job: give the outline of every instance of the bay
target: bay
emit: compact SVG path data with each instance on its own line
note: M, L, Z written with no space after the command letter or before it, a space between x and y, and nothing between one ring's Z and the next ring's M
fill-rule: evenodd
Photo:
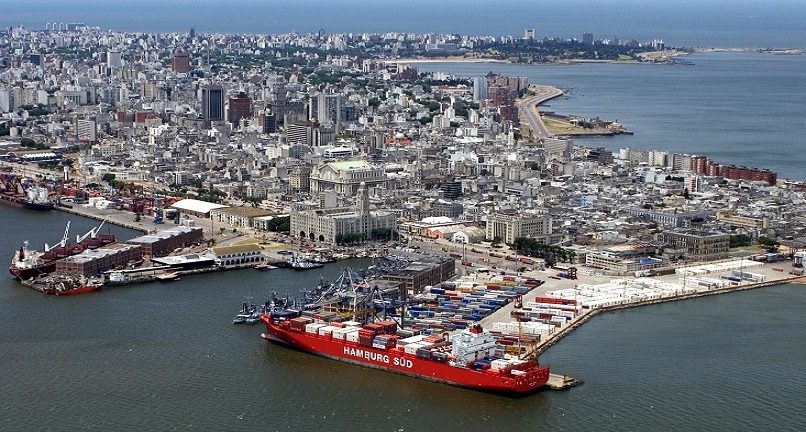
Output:
M719 163L770 169L782 178L806 181L806 175L802 169L806 144L800 131L806 97L806 80L802 80L802 71L806 69L806 55L777 55L755 52L709 52L685 56L693 65L621 64L522 65L495 63L417 63L417 67L424 72L443 72L462 77L482 76L490 71L508 76L526 76L530 83L553 85L568 91L565 97L550 101L544 110L564 114L618 121L635 134L606 138L575 138L575 144L603 148L613 151L626 147L662 150L707 156Z
M311 33L322 29L329 33L383 33L387 32L454 33L478 36L522 36L527 28L534 29L537 37L582 38L583 32L592 32L597 39L634 39L642 43L662 38L669 47L803 47L806 39L806 3L799 0L710 0L706 2L690 0L671 2L656 0L546 0L536 3L526 0L500 0L493 5L481 0L445 0L441 1L411 0L406 2L349 0L330 2L319 0L242 0L235 4L211 0L182 1L140 0L72 0L68 2L55 2L48 0L30 0L25 2L6 2L0 21L2 27L21 25L31 29L45 29L45 23L81 22L105 30L148 32L187 32L192 27L203 33L232 33L275 34L292 32Z
M800 430L806 404L806 347L801 342L806 334L806 292L801 285L783 285L753 291L634 309L598 316L540 357L556 371L582 379L585 385L563 392L545 392L517 399L470 391L320 358L267 343L259 338L261 326L236 326L230 323L243 297L266 298L271 291L292 292L338 274L341 263L310 272L244 270L186 277L174 283L155 283L113 288L84 296L50 297L27 289L8 278L0 279L0 395L0 422L5 430L190 430L365 431L510 430L514 431L573 430L706 430L711 431ZM0 256L9 257L24 238L36 242L60 238L66 220L87 229L97 223L58 212L36 213L0 206L0 218L3 222ZM117 234L125 239L138 233L123 230Z

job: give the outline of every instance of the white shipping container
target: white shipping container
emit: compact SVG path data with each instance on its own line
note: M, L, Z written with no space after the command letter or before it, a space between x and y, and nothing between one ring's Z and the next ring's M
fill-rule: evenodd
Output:
M509 369L513 366L507 360L501 359L496 359L498 360L493 360L490 364L490 369L495 371L496 370L504 370Z
M310 323L305 326L305 331L309 333L318 333L319 328L324 327L325 327L325 324L319 323Z
M424 345L419 343L410 343L404 347L404 351L407 353L412 354L416 354L417 350L424 347Z
M331 334L334 330L339 329L339 327L331 326L327 325L329 326L325 326L318 329L318 334L320 335L324 335L326 336Z
M345 335L345 339L348 341L353 342L359 342L359 335L358 331L353 331L355 332L350 332Z
M405 346L409 344L416 343L421 341L427 336L425 335L417 335L406 338L400 339L398 342L398 346Z

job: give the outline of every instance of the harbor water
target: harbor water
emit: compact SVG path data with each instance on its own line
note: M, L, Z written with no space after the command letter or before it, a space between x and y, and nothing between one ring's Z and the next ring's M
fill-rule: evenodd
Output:
M9 277L0 279L0 366L5 376L0 382L0 422L5 430L248 430L309 431L554 430L764 430L774 426L779 430L798 430L804 417L806 374L806 319L801 312L806 304L806 291L801 285L785 285L758 290L640 308L598 316L545 353L541 359L555 370L586 381L583 386L563 392L544 392L518 399L466 390L320 358L264 342L259 336L262 326L232 325L231 320L245 297L263 301L273 290L282 295L315 285L321 276L333 280L343 262L304 272L281 269L264 272L244 270L183 277L180 281L109 288L97 293L63 297L47 296L23 287ZM26 239L37 242L58 240L68 218L79 233L96 223L58 212L36 213L0 206L0 217L4 222L1 255L10 258L17 244ZM122 239L138 234L115 228ZM368 260L348 263L366 267Z
M691 65L643 64L610 64L522 65L498 63L420 63L416 65L422 72L443 72L462 77L484 76L490 71L507 76L526 76L531 84L553 85L566 90L565 96L548 102L542 109L564 115L573 115L620 122L635 134L604 138L575 138L575 144L615 151L627 147L703 155L719 163L768 169L779 174L779 178L806 180L801 166L806 146L800 130L806 86L802 71L806 69L806 55L779 55L755 52L710 52L682 56Z

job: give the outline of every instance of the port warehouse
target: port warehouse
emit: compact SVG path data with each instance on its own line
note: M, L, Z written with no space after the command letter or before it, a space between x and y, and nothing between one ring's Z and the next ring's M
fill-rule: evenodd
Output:
M423 257L418 260L412 262L407 266L402 269L381 276L380 279L384 281L400 283L408 296L412 296L423 291L426 286L437 285L444 281L451 279L455 276L455 260L451 258Z
M61 259L56 265L56 272L61 274L91 277L108 270L127 266L131 262L139 261L146 257L158 257L165 256L178 248L200 243L203 239L203 229L196 227L184 227L180 226L148 235L140 236L123 243L116 243L103 246L96 249L90 249L78 254Z

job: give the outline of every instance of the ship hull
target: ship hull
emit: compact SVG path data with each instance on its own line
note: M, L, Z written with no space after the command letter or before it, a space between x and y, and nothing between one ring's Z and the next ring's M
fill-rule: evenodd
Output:
M50 211L53 207L53 203L40 203L32 202L28 200L24 197L4 195L0 195L0 203L20 208L24 208L37 211Z
M21 268L11 267L9 269L10 274L17 280L25 280L38 277L38 276L51 273L55 271L56 265L55 261L32 267Z
M508 394L527 394L536 390L547 383L549 375L549 367L536 367L516 377L490 371L480 371L452 366L447 363L425 359L396 348L383 350L344 340L286 329L271 322L264 314L261 318L267 328L267 332L261 335L264 339L291 347L308 353L336 360L451 385L483 391Z
M70 289L62 290L53 290L52 293L58 296L65 295L70 295L87 293L101 290L102 286L100 285L89 285L87 286L79 287Z

